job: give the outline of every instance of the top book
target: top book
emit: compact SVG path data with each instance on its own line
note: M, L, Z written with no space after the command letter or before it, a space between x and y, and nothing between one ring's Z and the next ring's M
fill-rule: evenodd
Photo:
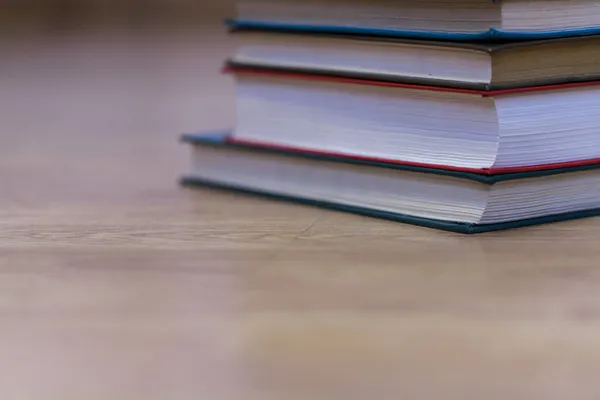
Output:
M247 0L238 4L237 16L229 22L232 26L244 28L278 29L319 32L412 37L417 38L456 40L524 40L554 38L594 34L600 33L600 2L592 0L399 0Z

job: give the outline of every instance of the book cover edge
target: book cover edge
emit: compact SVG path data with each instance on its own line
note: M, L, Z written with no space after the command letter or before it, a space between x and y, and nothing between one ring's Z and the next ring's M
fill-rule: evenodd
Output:
M600 216L600 208L572 212L494 224L480 224L456 222L419 217L402 214L326 201L311 199L298 196L282 194L271 191L251 188L240 185L234 185L223 182L188 175L181 177L179 183L185 187L206 187L257 196L282 201L359 215L374 218L402 223L410 225L462 234L479 234L509 230L540 225Z
M274 21L261 21L238 18L227 18L224 23L231 28L251 28L274 29L302 32L315 32L378 36L400 37L422 39L429 39L447 41L483 41L487 40L498 41L516 41L533 40L554 39L583 36L589 36L600 34L600 27L589 27L540 31L513 31L491 28L487 31L475 32L453 32L370 28L354 26L343 26L308 24L298 24Z

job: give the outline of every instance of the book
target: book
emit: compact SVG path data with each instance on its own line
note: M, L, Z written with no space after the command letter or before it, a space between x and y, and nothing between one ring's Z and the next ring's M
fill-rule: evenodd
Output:
M508 229L600 215L600 164L541 171L499 174L494 176L437 169L426 169L347 158L332 155L273 149L250 145L239 144L231 140L227 133L194 133L183 135L181 139L192 147L192 168L180 181L185 186L207 186L242 192L397 221L427 227L469 234Z
M598 80L600 76L600 35L575 37L571 38L501 43L431 41L402 38L377 37L336 34L294 33L278 31L247 29L231 30L237 49L229 61L229 65L267 68L326 75L359 77L370 79L439 86L492 90Z
M237 123L233 132L233 139L239 142L252 143L273 147L297 149L391 162L486 173L555 168L564 164L594 164L600 160L600 81L491 91L424 86L353 78L343 78L256 68L229 68L236 81Z
M422 0L244 0L238 3L236 16L228 21L231 26L253 28L285 29L294 31L340 33L365 35L394 36L448 40L482 40L487 39L510 40L541 39L600 33L600 3L589 0Z

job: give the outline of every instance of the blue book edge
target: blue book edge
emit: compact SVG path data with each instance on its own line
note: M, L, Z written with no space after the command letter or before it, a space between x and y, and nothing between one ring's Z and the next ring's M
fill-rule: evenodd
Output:
M492 41L496 40L515 41L535 40L552 39L600 34L600 27L593 27L561 30L543 31L507 31L493 28L484 32L465 33L461 32L420 31L410 30L366 28L354 26L338 26L286 23L274 21L257 21L231 18L225 20L225 24L232 29L255 29L276 31L321 33L393 37L448 41Z

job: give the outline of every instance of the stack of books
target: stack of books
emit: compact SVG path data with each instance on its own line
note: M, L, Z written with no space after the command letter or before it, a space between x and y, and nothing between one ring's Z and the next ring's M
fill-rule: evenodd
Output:
M240 44L223 69L236 80L237 123L230 132L184 134L182 139L193 147L193 168L182 180L183 184L224 188L462 233L476 233L600 215L600 2L587 0L281 0L273 1L249 0L238 5L238 16L227 22L232 36Z

